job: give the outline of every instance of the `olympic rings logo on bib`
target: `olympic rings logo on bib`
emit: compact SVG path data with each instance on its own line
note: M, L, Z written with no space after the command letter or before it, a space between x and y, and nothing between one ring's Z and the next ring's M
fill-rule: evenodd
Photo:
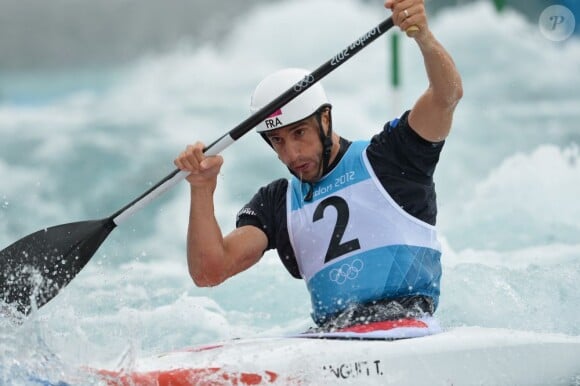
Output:
M331 270L329 274L330 280L338 284L342 284L346 282L346 280L353 280L358 277L358 273L362 270L364 266L363 262L359 259L355 259L350 263L341 264L340 268L335 268Z

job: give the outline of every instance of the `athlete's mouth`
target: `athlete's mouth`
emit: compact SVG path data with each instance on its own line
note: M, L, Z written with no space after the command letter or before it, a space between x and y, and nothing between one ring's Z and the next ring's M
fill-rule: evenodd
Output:
M299 162L292 165L292 169L297 175L306 174L311 168L311 162L307 162L309 161L305 162Z
M299 172L306 171L304 170L308 169L308 163L301 163L303 164L298 164L293 167L295 171Z

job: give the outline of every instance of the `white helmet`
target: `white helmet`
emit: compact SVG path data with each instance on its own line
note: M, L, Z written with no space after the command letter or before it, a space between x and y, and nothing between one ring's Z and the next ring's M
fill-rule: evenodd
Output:
M297 122L310 116L320 109L323 106L331 106L323 88L319 83L315 83L306 90L256 126L256 131L262 133L279 128ZM288 68L276 72L268 76L261 81L256 88L251 98L250 111L254 113L282 94L310 74L307 70L296 68Z

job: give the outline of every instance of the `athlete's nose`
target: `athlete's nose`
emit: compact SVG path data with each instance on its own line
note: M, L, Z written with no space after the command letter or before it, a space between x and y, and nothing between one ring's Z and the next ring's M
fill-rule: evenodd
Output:
M286 145L286 153L289 163L291 163L295 161L300 157L301 153L301 148L299 143L295 141L288 141Z

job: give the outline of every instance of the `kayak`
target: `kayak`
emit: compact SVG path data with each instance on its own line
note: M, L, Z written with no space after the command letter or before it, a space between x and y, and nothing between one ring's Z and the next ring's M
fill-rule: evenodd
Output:
M237 339L173 351L138 360L131 369L122 371L102 369L93 371L108 385L302 385L543 385L570 385L580 380L580 337L481 327L461 327L422 337L397 339L355 338L351 335L336 335L314 334L272 338Z

